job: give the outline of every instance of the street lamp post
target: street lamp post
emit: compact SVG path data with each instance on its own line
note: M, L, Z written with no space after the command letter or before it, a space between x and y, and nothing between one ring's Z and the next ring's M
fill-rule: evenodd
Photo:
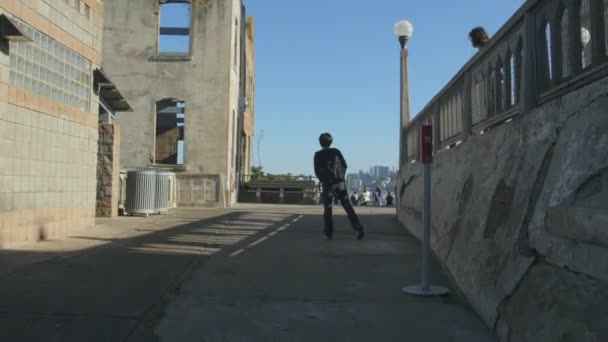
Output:
M407 161L407 143L405 139L404 131L406 126L410 120L409 89L408 62L409 53L408 52L407 44L413 33L413 26L408 20L401 20L394 27L394 32L398 39L401 46L400 71L400 111L399 156L399 167L403 166Z
M431 220L431 167L430 163L432 160L432 126L424 126L421 136L422 137L421 144L422 149L425 153L422 160L425 165L424 190L424 234L422 244L421 283L418 285L404 287L402 291L409 294L421 296L426 296L443 295L449 292L447 288L430 285L430 270L431 250L430 246ZM398 37L401 47L401 80L400 103L400 135L399 157L400 167L404 167L408 161L407 143L405 133L405 127L409 123L410 119L409 86L408 71L408 51L407 44L413 33L413 25L408 21L403 20L397 23L394 28L394 33Z

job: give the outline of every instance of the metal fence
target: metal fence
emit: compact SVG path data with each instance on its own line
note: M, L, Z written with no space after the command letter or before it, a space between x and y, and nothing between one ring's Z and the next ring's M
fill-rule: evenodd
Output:
M466 141L472 135L480 134L517 116L528 112L536 106L608 76L608 0L528 0L491 39L490 43L474 56L404 129L408 163L419 160L420 154L419 130L422 125L432 124L434 128L434 153Z

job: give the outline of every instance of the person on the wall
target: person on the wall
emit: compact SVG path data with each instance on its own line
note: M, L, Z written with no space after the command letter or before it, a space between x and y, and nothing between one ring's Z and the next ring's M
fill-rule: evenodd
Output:
M487 33L483 27L479 26L472 29L469 34L469 38L471 41L472 46L475 48L480 49L484 47L489 43L490 39Z
M394 206L394 198L391 192L389 192L386 198L386 205L387 207L391 207Z

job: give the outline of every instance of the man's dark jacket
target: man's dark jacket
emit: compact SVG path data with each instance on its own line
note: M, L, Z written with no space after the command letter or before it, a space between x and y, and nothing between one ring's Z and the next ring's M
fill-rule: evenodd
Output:
M326 148L328 149L323 149L316 152L314 158L314 168L316 176L324 186L337 185L332 183L329 173L331 172L328 167L335 159L337 157L339 158L342 165L342 170L346 172L347 164L342 154L339 149L333 148ZM346 175L342 175L343 177Z

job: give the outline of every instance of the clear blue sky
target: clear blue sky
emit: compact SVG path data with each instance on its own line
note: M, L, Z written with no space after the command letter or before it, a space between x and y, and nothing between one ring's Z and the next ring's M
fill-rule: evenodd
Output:
M475 52L468 40L467 34L472 27L482 25L491 34L495 33L522 4L524 0L426 0L422 1L388 0L365 1L361 0L316 0L296 1L274 0L246 0L247 14L255 17L256 33L256 136L263 130L264 138L260 147L262 165L268 173L312 173L312 155L318 148L317 138L321 132L328 131L334 135L335 146L342 150L349 164L349 171L357 171L375 165L396 166L398 152L399 98L399 45L392 32L393 26L398 20L409 19L416 28L410 44L410 80L412 113L416 114L447 82ZM254 165L258 165L257 146L254 155Z
M368 168L373 165L397 166L399 113L399 44L391 31L398 20L407 19L413 23L415 32L410 43L410 76L412 113L417 114L475 52L469 43L467 35L471 28L478 25L484 26L493 35L522 4L523 0L430 0L418 1L396 0L316 0L296 1L274 0L246 0L247 14L255 17L256 31L257 94L256 99L256 133L264 131L261 152L262 165L269 172L312 173L312 155L318 148L317 137L323 130L334 134L335 144L346 156L350 171ZM258 164L257 149L253 160Z

